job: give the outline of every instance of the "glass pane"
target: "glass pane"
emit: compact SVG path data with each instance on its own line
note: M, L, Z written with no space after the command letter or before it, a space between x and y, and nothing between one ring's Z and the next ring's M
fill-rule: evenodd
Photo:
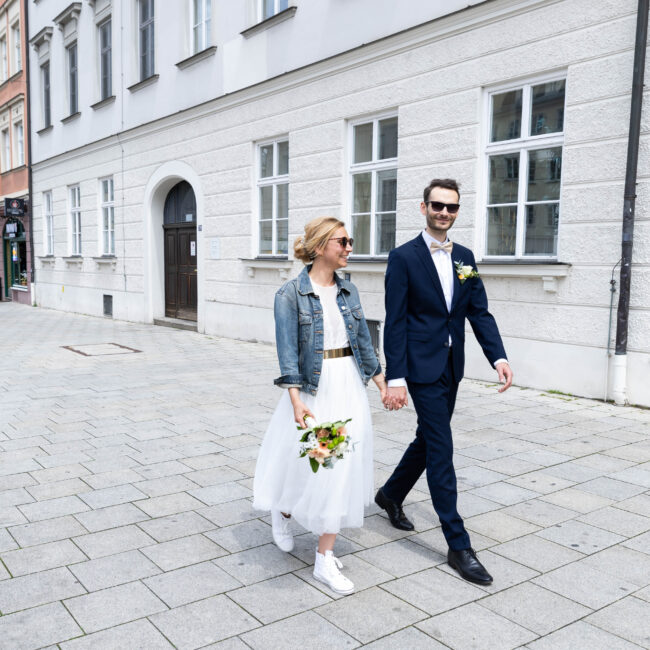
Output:
M260 177L263 178L269 177L273 175L273 146L274 145L271 144L260 147Z
M520 89L492 95L492 126L491 141L493 142L517 138L521 137L522 92Z
M288 254L288 219L281 219L276 222L277 224L277 254Z
M397 173L397 169L391 169L377 172L377 185L376 208L376 212L394 212L396 209L396 189L397 183L396 179Z
M105 230L103 234L103 252L106 254L110 253L109 246L109 234L107 230Z
M377 215L376 220L377 229L375 247L375 254L384 254L390 252L395 246L396 213L389 213L387 214Z
M272 219L273 199L273 186L265 186L260 188L260 219Z
M353 175L353 213L369 213L371 209L371 172L364 173Z
M288 0L279 0L278 7L278 11L282 11L288 8Z
M262 20L266 19L274 15L274 0L262 0L263 7Z
M489 161L489 189L488 204L514 203L517 202L518 192L519 170L519 153L490 156Z
M532 87L532 101L530 135L538 135L563 131L565 88L565 80L550 82Z
M288 184L281 184L277 186L277 208L276 219L284 219L288 218Z
M488 208L487 241L487 255L514 255L516 243L516 206L504 206L506 207Z
M195 24L203 22L203 4L204 0L194 0L194 20Z
M559 203L553 203L551 204L544 204L530 205L526 206L526 223L525 246L524 253L528 255L555 255L557 251L557 237L559 218Z
M356 215L352 217L353 234L354 242L354 254L370 254L370 223L371 219L369 214L364 215Z
M270 221L260 221L260 248L259 250L260 254L272 254L272 226L273 222L269 220Z
M397 135L398 121L396 117L379 121L379 159L393 158L397 157Z
M370 123L358 125L354 127L354 163L367 162L372 160L372 144L373 124L371 121Z
M562 154L562 147L530 151L529 156L528 186L527 201L559 200L560 194L560 189Z
M289 146L288 141L278 142L278 175L284 175L288 174L289 158Z

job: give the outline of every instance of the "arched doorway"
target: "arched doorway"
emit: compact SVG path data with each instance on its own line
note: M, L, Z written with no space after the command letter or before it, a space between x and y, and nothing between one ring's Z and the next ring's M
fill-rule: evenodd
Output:
M165 316L193 321L197 321L197 296L196 201L193 189L187 181L181 181L170 190L165 200L163 216L164 242L165 311Z

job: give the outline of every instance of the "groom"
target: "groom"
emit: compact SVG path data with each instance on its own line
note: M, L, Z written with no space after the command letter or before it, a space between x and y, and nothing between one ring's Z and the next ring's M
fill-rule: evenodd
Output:
M448 545L448 563L465 579L478 584L490 584L493 579L477 558L457 507L457 490L450 423L459 383L463 377L464 359L465 319L469 321L487 359L496 369L504 391L511 385L513 377L495 320L489 312L485 289L477 272L473 253L467 248L449 241L447 234L458 214L460 194L457 182L451 179L433 179L425 189L420 209L426 220L426 229L414 239L395 249L389 255L385 280L386 318L384 332L384 346L388 387L386 407L397 410L408 403L407 386L418 417L416 435L392 475L376 495L375 502L386 511L394 527L413 531L413 525L404 514L401 504L425 469L432 501Z

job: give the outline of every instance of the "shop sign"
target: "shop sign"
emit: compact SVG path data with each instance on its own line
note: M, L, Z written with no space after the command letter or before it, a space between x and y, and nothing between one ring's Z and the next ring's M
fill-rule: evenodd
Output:
M5 236L8 238L15 238L18 233L18 224L15 222L10 222L6 224L5 232Z
M18 198L5 198L5 216L23 216L25 213L25 200Z

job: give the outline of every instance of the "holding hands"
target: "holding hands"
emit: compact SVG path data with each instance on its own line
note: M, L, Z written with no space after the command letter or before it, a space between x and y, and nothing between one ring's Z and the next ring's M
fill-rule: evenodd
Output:
M389 410L398 410L408 405L408 396L406 387L402 386L395 386L386 388L386 393L382 400L385 408Z

